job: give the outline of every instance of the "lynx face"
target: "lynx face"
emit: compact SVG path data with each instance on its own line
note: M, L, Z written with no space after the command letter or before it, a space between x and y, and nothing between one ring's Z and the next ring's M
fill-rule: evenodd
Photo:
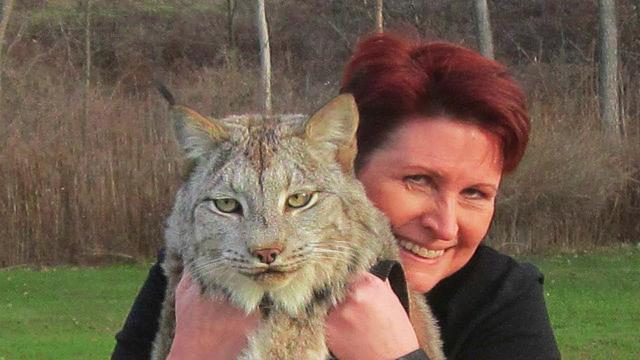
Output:
M355 145L354 137L357 126L357 113L350 95L343 95L329 104L309 120L299 114L265 119L260 116L233 117L220 121L205 118L186 108L174 109L180 141L187 155L195 164L189 180L179 192L174 212L170 218L167 235L170 246L182 254L184 263L205 290L225 292L238 305L250 312L266 299L291 314L297 314L315 296L319 296L336 281L345 281L343 274L352 273L359 257L366 258L361 245L345 239L359 239L353 232L362 229L345 215L354 204L349 202L362 202L365 197L361 187L351 174ZM379 250L373 248L364 251L374 253Z

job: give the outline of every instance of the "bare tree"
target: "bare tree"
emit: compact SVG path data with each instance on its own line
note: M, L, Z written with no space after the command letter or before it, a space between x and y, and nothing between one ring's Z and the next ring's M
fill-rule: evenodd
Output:
M229 49L235 48L235 42L234 23L234 19L237 6L236 0L227 0L227 29L228 37Z
M476 34L479 50L482 55L490 59L494 59L494 51L488 6L487 0L474 0L474 10L476 29Z
M617 38L616 7L615 0L598 0L599 26L598 90L599 96L600 117L605 131L608 137L615 140L620 140L621 136L621 131L619 115L618 70L618 51Z
M376 26L376 32L381 33L383 32L383 0L376 0L375 10Z
M81 133L83 144L86 139L86 126L89 120L89 108L90 84L92 63L91 50L91 10L92 0L85 0L85 63L84 86L83 119Z
M0 0L0 96L2 93L2 77L4 65L4 48L5 36L8 23L11 16L12 11L14 3L14 0Z
M270 54L269 37L267 20L266 19L265 4L264 0L257 0L257 19L259 42L260 49L262 89L264 96L264 114L270 114L272 109L271 90L271 69Z

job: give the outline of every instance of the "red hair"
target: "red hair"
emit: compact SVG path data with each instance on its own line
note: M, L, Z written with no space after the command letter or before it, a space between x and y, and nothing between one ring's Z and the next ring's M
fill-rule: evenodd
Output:
M348 92L354 95L360 114L360 126L358 130L358 156L356 167L362 166L371 152L384 144L391 132L409 118L417 115L428 116L444 115L465 121L471 121L496 135L501 141L504 173L515 169L524 155L530 129L523 92L501 64L483 57L474 51L454 44L442 42L420 43L385 34L377 34L360 41L345 69L342 81L341 92Z

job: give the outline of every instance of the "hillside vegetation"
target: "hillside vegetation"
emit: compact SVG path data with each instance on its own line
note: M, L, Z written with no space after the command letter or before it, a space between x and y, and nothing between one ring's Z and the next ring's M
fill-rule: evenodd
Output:
M153 255L162 242L163 223L180 180L181 163L163 102L150 84L153 78L162 79L184 103L212 116L259 111L259 66L253 7L246 1L93 0L89 13L90 77L86 88L86 9L83 1L55 0L19 1L9 24L0 76L0 267L28 263L90 263L116 257L146 258ZM533 125L532 143L519 171L505 180L489 242L509 252L537 252L590 247L619 242L637 242L640 234L640 196L639 183L640 145L640 13L631 0L618 1L623 119L625 123L625 142L614 145L603 138L598 117L595 55L596 3L579 0L532 2L508 1L491 2L491 13L498 60L507 64L528 93ZM267 1L273 66L274 110L281 112L309 112L338 93L341 69L358 39L373 28L373 1L295 1ZM470 1L386 1L385 28L433 39L444 39L475 48Z

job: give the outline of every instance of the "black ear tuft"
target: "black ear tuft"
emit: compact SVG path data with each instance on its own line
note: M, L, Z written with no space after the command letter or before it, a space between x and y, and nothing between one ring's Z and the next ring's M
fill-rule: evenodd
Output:
M169 104L170 106L174 106L176 103L175 99L173 95L169 90L162 82L158 80L153 80L154 84L158 90L165 99Z

